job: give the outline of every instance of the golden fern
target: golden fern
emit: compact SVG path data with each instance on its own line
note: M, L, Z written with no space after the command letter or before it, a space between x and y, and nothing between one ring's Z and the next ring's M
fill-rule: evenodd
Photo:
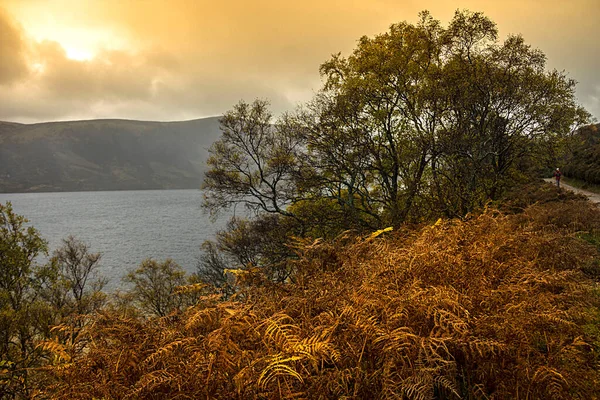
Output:
M330 342L327 332L314 335L310 337L302 339L299 341L292 343L288 351L293 354L300 354L304 355L316 365L316 360L324 360L338 362L341 358L340 354L335 347Z
M202 292L205 289L211 287L207 284L203 283L196 283L194 284L190 284L186 285L178 286L175 291L175 294L181 294L198 293Z
M158 387L169 383L174 380L175 376L164 370L157 370L144 375L136 384L132 391L125 398L138 398L143 392L150 393Z
M291 323L281 323L284 321L288 321L293 322L293 319L289 316L285 314L277 314L265 320L259 327L264 326L265 328L264 335L264 339L273 344L278 348L283 350L283 351L299 342L300 338L298 337L299 327Z
M197 342L196 338L190 337L192 338L185 338L171 342L163 346L142 361L142 364L149 366L156 364L160 359L164 357L168 357L170 353L180 348L191 346Z
M371 233L367 240L368 241L370 241L376 238L384 233L389 232L393 230L393 227L388 227L383 229L375 231L376 232Z
M532 378L531 383L533 385L543 385L543 390L555 396L559 394L564 392L569 385L567 381L563 375L557 370L553 368L546 366L539 366L536 370Z
M365 236L348 236L333 241L305 239L297 242L298 259L289 262L295 274L285 285L261 281L259 286L247 286L234 302L213 296L202 296L197 304L174 318L135 319L100 313L77 337L84 337L85 351L62 350L73 356L69 368L52 368L56 384L50 398L168 398L232 398L247 399L284 398L407 399L456 398L499 399L522 398L597 398L600 392L599 359L593 348L600 340L597 328L600 317L600 301L596 284L581 270L600 258L597 249L570 235L575 226L555 222L576 210L587 217L576 224L600 225L600 213L576 204L555 211L552 205L537 205L514 217L491 211L464 221L445 220L410 232L401 229L386 235L385 240L365 240ZM56 335L68 335L68 327L57 328ZM254 279L253 272L239 274Z
M185 326L187 330L192 330L197 328L201 328L205 326L213 326L218 319L219 315L219 311L216 307L198 308L200 307L193 309L193 314L188 317Z
M257 384L263 391L275 378L292 378L297 380L302 384L304 381L301 375L290 365L287 364L304 359L300 356L296 356L284 357L280 355L271 356L267 366L260 373Z
M62 361L67 363L71 362L72 358L67 351L68 349L66 345L62 344L57 341L53 340L46 340L39 343L37 347L49 352L56 357L56 361L60 362Z

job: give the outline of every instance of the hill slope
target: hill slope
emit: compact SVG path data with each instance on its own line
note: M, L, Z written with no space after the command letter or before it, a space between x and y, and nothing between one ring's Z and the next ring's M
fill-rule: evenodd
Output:
M126 120L98 120L24 124L0 122L0 192L22 192L146 189L196 188L200 186L208 155L207 149L220 135L218 117L202 119L178 122L153 122Z

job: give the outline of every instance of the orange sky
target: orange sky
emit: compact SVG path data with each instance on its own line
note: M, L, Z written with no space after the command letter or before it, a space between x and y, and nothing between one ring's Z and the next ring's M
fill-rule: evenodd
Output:
M445 25L458 7L483 12L498 24L502 39L509 33L522 33L526 41L546 53L549 67L567 71L578 82L578 99L595 117L600 118L600 0L466 0L462 1L358 0L316 0L293 1L271 0L224 0L220 1L188 0L0 0L0 120L24 122L98 118L121 118L155 120L180 120L222 114L241 99L268 98L276 112L293 109L297 103L309 100L320 85L318 67L333 53L349 54L360 36L383 33L391 23L404 20L415 22L419 11L427 9Z

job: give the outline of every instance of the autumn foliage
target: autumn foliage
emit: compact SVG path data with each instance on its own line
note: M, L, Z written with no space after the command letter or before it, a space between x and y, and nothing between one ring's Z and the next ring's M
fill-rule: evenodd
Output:
M599 272L598 251L593 239L600 222L600 211L585 200L571 200L527 206L521 213L507 215L491 209L463 220L444 220L410 231L397 231L359 237L347 232L333 241L297 241L298 260L289 260L293 273L291 281L278 285L264 278L259 270L233 271L239 288L233 299L222 301L217 293L204 296L189 309L160 318L137 319L106 311L82 331L72 346L55 343L56 364L49 369L56 383L48 389L52 397L65 399L116 398L207 398L248 399L282 398L431 399L594 399L600 392L599 358L600 342L600 292L594 279ZM84 343L86 351L76 351L76 344Z

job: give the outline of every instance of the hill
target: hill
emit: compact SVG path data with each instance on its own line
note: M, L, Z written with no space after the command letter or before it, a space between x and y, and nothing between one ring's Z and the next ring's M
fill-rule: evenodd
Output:
M178 122L156 122L125 120L93 120L24 124L0 122L0 192L28 192L61 191L153 189L199 188L208 156L207 149L220 135L218 117L202 119Z

